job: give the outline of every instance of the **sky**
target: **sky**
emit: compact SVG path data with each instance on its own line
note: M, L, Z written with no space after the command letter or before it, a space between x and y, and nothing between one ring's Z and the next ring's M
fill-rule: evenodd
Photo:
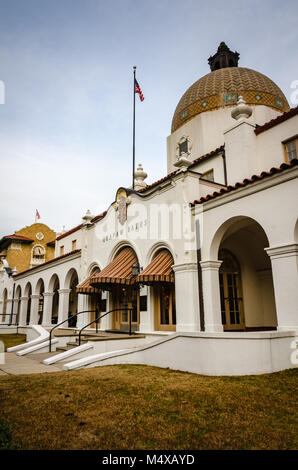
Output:
M188 0L0 0L0 84L5 90L5 102L0 105L0 238L34 222L36 208L41 215L40 222L48 225L57 232L77 226L88 208L94 216L106 210L113 201L118 187L131 185L132 171L132 130L133 66L137 65L137 78L145 98L142 103L136 98L136 165L141 162L148 175L148 184L166 175L166 137L170 134L171 122L176 105L187 88L198 79L209 72L207 58L215 53L220 42L224 40L231 50L240 52L239 66L252 68L270 77L282 89L291 105L291 83L298 78L297 46L298 42L298 2L291 0L210 1Z

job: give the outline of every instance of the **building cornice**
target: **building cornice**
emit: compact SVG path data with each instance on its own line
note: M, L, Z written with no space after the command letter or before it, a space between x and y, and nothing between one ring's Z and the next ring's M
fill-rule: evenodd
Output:
M282 258L287 257L298 256L298 246L297 242L292 244L278 246L266 248L265 249L266 252L271 259Z
M13 277L14 280L19 280L25 277L29 276L33 274L38 273L50 268L55 267L66 262L76 259L81 257L81 251L80 249L69 253L53 259L43 264L22 272L15 275Z
M294 166L296 167L289 168L287 172L277 173L268 178L256 181L252 184L241 187L234 191L229 192L222 194L217 198L212 198L200 204L192 204L192 210L194 210L194 214L199 214L223 205L259 192L297 178L298 176L298 166Z

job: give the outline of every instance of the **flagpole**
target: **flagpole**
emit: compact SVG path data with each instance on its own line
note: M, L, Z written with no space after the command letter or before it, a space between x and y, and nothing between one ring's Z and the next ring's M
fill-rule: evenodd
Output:
M135 89L136 71L136 66L134 66L133 69L134 73L133 90L133 159L132 186L133 191L135 187L135 180L134 176L135 170Z

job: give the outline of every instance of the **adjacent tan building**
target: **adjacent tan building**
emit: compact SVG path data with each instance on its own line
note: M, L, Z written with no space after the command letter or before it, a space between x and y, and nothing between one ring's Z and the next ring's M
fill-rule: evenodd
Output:
M41 223L35 223L14 232L15 234L3 236L0 241L0 263L5 265L13 271L18 273L48 261L54 258L56 233L46 225Z

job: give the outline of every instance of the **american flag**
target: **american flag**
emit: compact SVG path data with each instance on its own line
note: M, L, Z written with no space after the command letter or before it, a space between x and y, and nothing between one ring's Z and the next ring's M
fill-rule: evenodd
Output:
M140 101L143 101L144 99L144 97L140 87L136 79L135 80L135 93L138 93L140 98Z
M35 214L36 219L40 219L40 215L37 209L36 210L36 216Z

